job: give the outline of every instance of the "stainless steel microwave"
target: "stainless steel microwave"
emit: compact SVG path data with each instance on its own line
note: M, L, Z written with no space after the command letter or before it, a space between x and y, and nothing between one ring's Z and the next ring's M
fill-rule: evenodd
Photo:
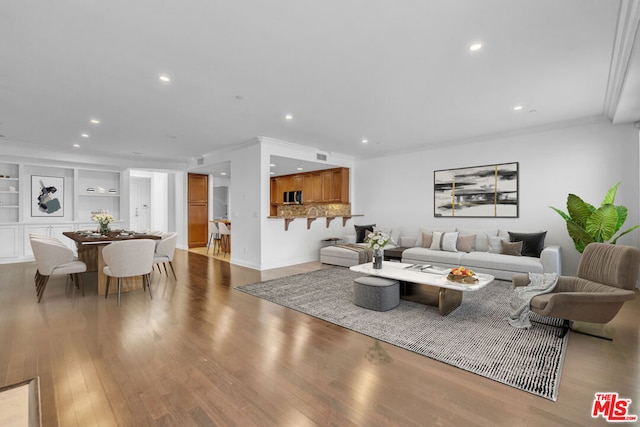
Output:
M283 203L286 204L303 204L302 191L289 191L283 193Z

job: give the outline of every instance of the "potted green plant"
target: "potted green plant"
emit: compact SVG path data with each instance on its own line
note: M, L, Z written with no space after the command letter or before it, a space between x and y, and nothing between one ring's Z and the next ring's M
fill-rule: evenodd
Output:
M550 207L566 220L568 233L572 239L577 250L581 253L588 244L594 242L607 242L615 245L620 237L640 227L640 225L636 225L623 231L616 235L626 220L628 212L627 207L614 205L616 192L621 182L617 182L606 194L599 208L596 208L583 200L579 196L569 193L567 200L567 213L554 207Z

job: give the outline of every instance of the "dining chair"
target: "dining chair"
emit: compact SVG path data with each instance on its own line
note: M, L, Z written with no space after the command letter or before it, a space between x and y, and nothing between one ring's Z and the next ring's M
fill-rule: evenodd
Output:
M35 279L36 285L37 302L39 303L41 299L50 277L57 275L69 275L75 283L77 288L81 291L84 297L84 287L79 273L86 272L87 268L85 263L78 260L74 260L74 255L72 250L60 242L30 236L30 242L36 263L37 270Z
M225 254L230 252L230 230L227 225L223 222L218 222L218 228L220 236L221 242L220 247Z
M143 288L148 287L151 300L152 298L152 293L150 285L150 274L152 270L155 248L156 244L154 240L146 239L139 239L137 240L119 241L108 244L102 250L102 254L105 265L103 271L107 278L105 296L105 300L108 296L111 277L116 277L118 282L117 305L120 305L122 278L139 276L143 276Z
M216 248L220 246L221 242L219 230L216 221L209 221L208 226L209 237L207 247L207 254L213 239L213 252L216 253Z
M158 265L158 270L161 272L159 265L161 263L163 264L166 274L168 275L166 264L168 262L174 275L174 279L177 280L176 274L172 264L172 260L174 256L177 240L177 233L174 232L163 234L162 239L158 241L157 245L155 246L155 250L153 262L154 265Z

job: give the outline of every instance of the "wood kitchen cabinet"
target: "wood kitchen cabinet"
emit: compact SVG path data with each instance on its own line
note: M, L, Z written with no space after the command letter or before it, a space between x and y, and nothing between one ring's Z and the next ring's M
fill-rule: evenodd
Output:
M303 191L303 203L349 203L349 168L334 168L321 171L296 174L271 178L271 212L273 216L278 205L283 204L283 193L287 191Z

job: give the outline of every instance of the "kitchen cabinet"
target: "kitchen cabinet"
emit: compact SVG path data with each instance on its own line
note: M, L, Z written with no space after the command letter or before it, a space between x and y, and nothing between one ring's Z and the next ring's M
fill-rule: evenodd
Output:
M283 204L283 192L303 190L303 204L318 203L349 203L349 168L334 168L321 171L302 173L271 178L270 196L271 208L271 215L275 215L275 211L278 205Z

